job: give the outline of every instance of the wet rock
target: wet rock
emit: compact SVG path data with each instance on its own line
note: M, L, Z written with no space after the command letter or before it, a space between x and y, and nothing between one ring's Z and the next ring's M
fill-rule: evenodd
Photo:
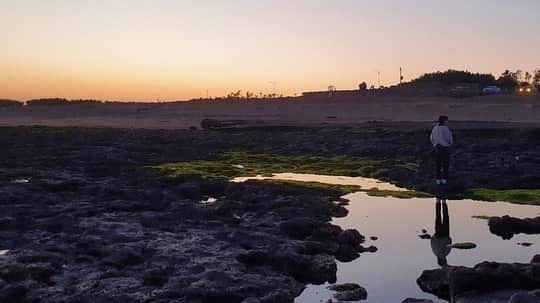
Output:
M45 283L49 283L49 279L56 271L56 269L52 264L48 263L34 263L34 264L27 265L26 270L31 278L36 281Z
M99 280L97 284L96 283L96 288L101 290L101 291L109 294L113 296L121 296L125 295L129 293L133 293L142 288L143 284L141 280L137 277L126 277L122 276L120 277L113 277Z
M167 282L169 278L169 274L167 270L161 269L152 269L144 272L143 279L143 285L148 286L156 286L160 287L167 283Z
M340 284L329 286L328 289L335 291L334 298L340 301L354 301L365 300L367 297L367 292L364 288L357 284L353 283L347 283L343 284Z
M179 194L187 198L195 199L199 199L202 198L203 194L201 189L200 184L193 182L185 182L178 184L173 190Z
M330 242L330 243L319 242L313 241L306 241L305 240L303 250L302 248L301 253L311 255L322 254L324 254L335 255L339 248L339 245L335 243Z
M540 263L540 255L535 255L531 261L531 263Z
M350 200L340 197L336 202L337 202L337 205L342 206L344 206L349 205L350 201Z
M113 265L120 268L141 263L145 260L144 259L140 250L131 247L127 247L111 248L114 250L108 256L103 259L102 263L107 264Z
M357 248L354 247L348 244L341 244L338 250L335 254L336 258L341 262L350 262L358 258L360 255L357 249Z
M378 251L378 248L376 246L370 245L372 246L366 247L360 246L357 250L361 253L365 252L374 253Z
M540 302L540 291L532 291L534 292L524 293L520 293L513 295L508 303L536 303Z
M274 291L267 295L259 299L259 303L276 303L289 302L293 302L294 300L294 295L293 295L289 292L282 290L276 290L278 291Z
M473 293L464 296L458 299L456 299L456 303L483 303L487 302L494 303L509 303L512 296L519 294L526 294L528 291L518 290L501 290L497 291L488 293L478 294Z
M507 216L501 217L491 217L488 222L490 232L503 238L504 239L510 239L516 234L522 233L527 234L540 234L540 217L534 218L527 218L523 219Z
M0 302L14 302L12 303L25 302L26 300L26 294L28 293L28 289L25 286L21 285L8 285L0 290Z
M518 243L518 245L526 247L529 247L533 245L533 243L529 242L522 242Z
M40 182L43 187L47 190L52 192L56 192L75 191L81 186L84 185L84 181L76 178L72 178L68 180L61 180L45 179Z
M374 241L378 240L378 237L376 236L372 236L371 235L370 240Z
M279 252L255 251L251 251L240 255L236 258L241 262L249 266L268 266L274 269L288 274L292 276L297 280L301 282L308 283L321 284L328 281L330 282L335 281L336 277L337 267L335 262L331 256L325 255L320 255L312 256L302 255L292 252L289 253Z
M419 238L427 240L427 239L431 239L432 238L430 234L422 234L418 236Z
M451 247L457 249L461 249L465 250L472 249L476 248L478 246L474 243L470 242L464 242L460 243L455 243L451 245Z
M204 273L198 281L192 283L182 291L183 295L187 297L189 301L198 300L201 302L242 302L243 300L242 296L231 286L234 282L234 280L228 273L213 271L208 272Z
M330 224L326 224L315 228L310 236L305 239L307 241L331 242L337 242L337 238L342 231L342 230L339 226Z
M310 218L295 218L282 222L279 227L284 232L289 236L293 238L302 240L306 238L312 234L314 229L318 225L316 221Z
M8 265L3 265L0 269L0 278L5 281L9 283L24 281L28 276L29 275L28 271L24 265L20 264L12 264Z
M17 225L16 219L13 217L8 216L0 218L0 230L7 230L13 228L15 228Z
M421 276L417 279L417 283L423 291L433 294L443 299L449 299L449 287L450 283L449 278L451 276L455 296L460 297L472 292L481 293L487 293L507 289L519 289L532 290L537 288L540 282L540 264L536 263L526 264L515 263L513 264L490 262L483 262L472 268L462 267L446 267L441 269L429 270L423 271Z
M332 217L341 218L345 217L348 215L349 211L345 208L341 206L334 204L333 203L330 209L330 210Z
M326 287L330 290L338 292L354 290L354 289L361 288L360 285L353 283L345 283L341 284L337 284Z
M340 233L338 237L338 242L343 245L349 245L353 247L355 247L359 245L365 241L365 239L357 230L351 229L347 229Z

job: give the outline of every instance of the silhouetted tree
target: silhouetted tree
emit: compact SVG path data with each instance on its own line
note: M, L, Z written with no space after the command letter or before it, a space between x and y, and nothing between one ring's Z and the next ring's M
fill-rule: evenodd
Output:
M518 70L515 72L516 78L516 79L518 82L522 82L523 76L523 74L522 70Z
M540 69L536 69L534 72L533 80L533 84L536 85L540 85Z
M87 105L96 104L100 104L104 102L100 100L88 99L80 99L70 100L63 98L42 98L40 99L32 99L25 102L29 106L36 106L41 105L45 106L68 105L79 105L83 104Z
M525 75L525 82L530 83L531 79L532 79L532 75L528 72L526 72Z
M517 86L518 86L519 82L519 75L521 71L512 72L508 70L505 70L497 80L497 84L506 91L514 91Z
M482 87L493 85L497 82L493 75L489 74L472 73L467 71L448 70L444 72L439 71L432 73L427 73L414 80L411 81L411 83L416 83L437 82L448 85L454 85L462 83L474 83L479 85Z
M367 90L367 83L365 82L363 82L359 84L359 91L362 91Z

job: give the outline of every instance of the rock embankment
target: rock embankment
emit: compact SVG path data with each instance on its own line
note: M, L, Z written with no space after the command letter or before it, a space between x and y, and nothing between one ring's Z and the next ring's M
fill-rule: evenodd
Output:
M298 187L252 182L241 184L195 180L171 180L150 174L144 166L161 163L194 160L200 155L229 146L229 139L202 132L176 132L85 129L0 129L0 145L5 147L0 158L0 302L292 302L307 283L321 283L335 280L335 260L338 252L350 247L361 251L361 236L328 223L334 215L343 215L347 210L337 204L337 195Z
M347 246L360 250L363 238L357 231L344 231L328 222L338 206L331 198L302 189L252 182L244 184L220 184L194 181L169 184L150 179L134 184L132 180L110 180L106 182L91 178L81 179L75 184L71 178L45 179L46 172L34 172L29 183L5 186L0 189L3 213L0 217L1 248L10 250L0 257L0 302L33 302L39 299L48 302L84 302L90 300L113 300L117 302L187 302L194 299L203 302L241 302L249 298L267 302L292 302L306 283L334 282L336 278L335 256ZM208 193L217 196L217 202L200 203Z
M428 270L424 270L416 282L423 291L433 294L442 299L449 300L451 295L458 302L487 302L488 299L498 303L529 302L540 302L540 264L538 262L539 256L535 256L531 263L527 264L513 263L513 264L490 262L483 262L471 268L465 267L455 267L451 266L440 269ZM519 298L532 297L539 301L515 301Z
M522 233L525 234L540 234L540 217L532 218L528 218L522 219L509 216L506 216L500 217L493 217L489 218L488 224L491 233L501 237L504 239L511 239L514 235Z

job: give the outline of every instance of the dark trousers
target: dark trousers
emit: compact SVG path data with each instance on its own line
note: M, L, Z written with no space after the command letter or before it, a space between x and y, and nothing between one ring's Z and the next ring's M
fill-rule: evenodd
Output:
M435 148L435 163L436 175L436 179L447 179L448 177L448 173L450 161L450 148L439 145L438 144Z

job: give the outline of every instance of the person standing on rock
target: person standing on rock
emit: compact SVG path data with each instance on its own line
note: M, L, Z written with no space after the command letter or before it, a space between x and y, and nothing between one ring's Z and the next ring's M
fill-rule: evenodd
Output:
M448 120L448 116L440 116L438 120L438 124L434 126L431 133L430 138L432 144L435 150L436 185L447 184L449 166L450 162L450 148L453 143L453 137L452 133L446 124L447 124Z

